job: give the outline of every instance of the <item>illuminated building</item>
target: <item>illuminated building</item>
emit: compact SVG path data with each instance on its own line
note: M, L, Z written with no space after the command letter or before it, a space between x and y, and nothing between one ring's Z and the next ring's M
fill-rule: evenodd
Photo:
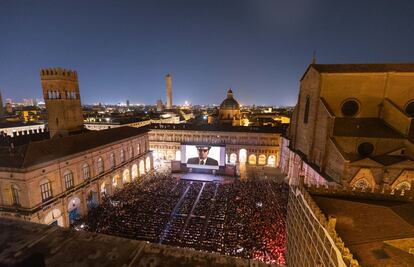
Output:
M223 100L223 101L220 106L219 113L219 117L218 119L220 124L229 124L235 126L240 126L240 106L238 102L234 99L232 89L229 89L227 93L227 98Z
M153 169L152 153L149 149L148 135L147 130L143 128L123 127L98 131L93 131L67 135L71 130L80 128L84 124L79 122L79 116L81 116L79 91L76 72L57 69L46 69L41 72L43 90L49 118L53 119L51 137L62 132L62 137L35 141L36 135L24 135L13 138L4 138L0 140L0 207L0 216L48 224L54 224L67 227L78 216L87 214L88 210L100 203L104 195L109 195L117 188L142 176ZM23 143L16 142L20 140L27 140Z
M225 145L226 149L226 164L246 163L250 165L255 165L277 167L279 160L279 142L281 134L283 130L280 128L258 127L241 127L207 125L203 127L199 126L185 125L164 124L160 125L153 125L149 134L150 149L157 155L153 157L157 159L176 160L180 160L180 148L182 143L221 145Z
M329 65L311 64L301 79L299 98L293 114L287 139L282 140L281 168L287 173L291 183L297 183L299 175L304 175L306 184L332 184L374 188L380 187L393 189L400 188L409 189L414 178L413 163L414 155L414 91L410 89L414 79L414 64L359 64Z
M414 236L414 224L410 217L413 207L413 196L412 185L414 181L413 161L414 151L413 127L414 93L410 86L414 81L414 64L345 64L333 65L311 64L306 71L301 80L298 102L294 110L291 123L286 136L281 138L281 154L280 165L282 172L286 173L290 186L288 209L287 231L288 251L286 257L288 266L412 266L414 261L406 244L412 244Z
M5 123L0 123L0 133L2 133L9 136L14 136L27 135L29 134L43 132L46 128L44 123L39 123L11 122L3 122Z
M83 130L83 120L78 81L78 77L76 71L67 70L59 68L52 68L50 69L42 69L40 73L43 95L48 113L48 127L52 138L67 135L72 132L77 132Z

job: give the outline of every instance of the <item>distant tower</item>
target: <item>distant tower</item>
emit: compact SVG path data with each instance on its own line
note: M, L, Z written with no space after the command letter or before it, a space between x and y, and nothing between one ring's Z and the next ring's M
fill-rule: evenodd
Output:
M77 73L76 71L67 70L59 68L52 68L50 69L42 69L40 73L43 95L45 102L48 115L48 125L51 138L61 137L62 136L67 135L71 132L75 132L83 129L83 119Z
M11 114L13 113L13 108L11 102L7 102L6 105L6 113Z
M172 76L169 74L168 73L165 77L166 83L166 94L167 98L166 109L172 109Z
M126 105L129 109L130 104L129 100L126 100Z
M157 112L162 112L163 110L163 104L161 99L157 100L156 106Z
M4 111L3 102L1 92L0 90L0 117L1 119L4 115Z

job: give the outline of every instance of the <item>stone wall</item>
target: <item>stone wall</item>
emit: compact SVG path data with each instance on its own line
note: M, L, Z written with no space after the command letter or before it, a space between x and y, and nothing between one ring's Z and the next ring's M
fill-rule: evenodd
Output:
M355 260L349 250L334 229L334 218L327 220L321 211L312 199L308 192L301 186L290 186L289 195L287 225L287 249L286 260L288 266L302 267L303 266L334 266L343 267L347 266L358 267L359 265L357 260Z

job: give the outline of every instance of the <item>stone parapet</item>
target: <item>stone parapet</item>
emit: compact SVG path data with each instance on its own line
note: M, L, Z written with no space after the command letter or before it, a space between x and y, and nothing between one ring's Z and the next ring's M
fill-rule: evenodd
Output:
M361 199L380 200L386 200L401 201L412 202L414 199L414 190L400 190L396 189L392 190L387 186L372 188L362 188L347 186L331 186L327 185L323 186L311 185L305 185L304 186L309 193L313 195L330 196L338 197L355 198Z
M305 187L301 186L290 186L288 214L288 247L287 264L291 266L304 266L304 262L310 266L342 266L359 267L359 264L335 230L335 218L331 218L327 219L310 195ZM307 251L309 253L303 254ZM303 221L305 217L306 221Z

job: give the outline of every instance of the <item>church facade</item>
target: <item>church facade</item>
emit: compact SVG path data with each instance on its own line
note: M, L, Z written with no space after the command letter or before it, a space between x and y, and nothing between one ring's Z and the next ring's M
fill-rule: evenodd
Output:
M287 174L291 183L297 184L300 176L304 177L306 184L328 184L367 188L385 187L392 189L409 189L414 177L414 68L414 64L337 64L333 65L311 64L302 77L298 100L287 136L281 140L281 167L283 172Z

